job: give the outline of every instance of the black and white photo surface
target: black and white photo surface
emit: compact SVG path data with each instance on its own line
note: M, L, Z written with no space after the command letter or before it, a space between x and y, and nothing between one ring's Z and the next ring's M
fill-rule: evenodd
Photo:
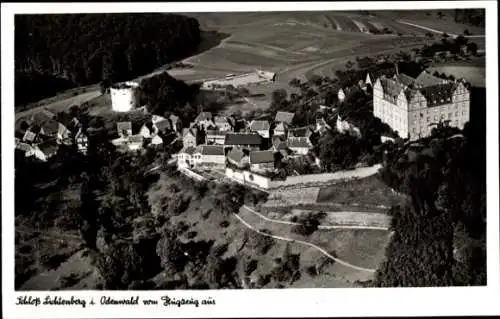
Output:
M311 11L303 6L294 11L264 10L247 3L248 10L201 12L163 9L125 12L106 10L91 12L17 12L11 17L14 54L11 104L2 103L3 156L10 156L12 198L4 198L4 181L2 201L12 201L1 217L11 229L14 248L12 273L4 274L4 280L13 279L16 293L35 291L144 291L247 290L303 288L331 288L440 287L490 286L490 250L486 246L492 212L486 197L491 138L498 143L497 107L488 100L486 86L490 57L486 5L479 1L477 7L432 6L410 10L388 6L359 10L352 6L336 11L334 5ZM4 121L4 113L11 112L11 123ZM492 163L498 168L498 148ZM498 192L498 170L493 177ZM498 274L498 248L494 255Z

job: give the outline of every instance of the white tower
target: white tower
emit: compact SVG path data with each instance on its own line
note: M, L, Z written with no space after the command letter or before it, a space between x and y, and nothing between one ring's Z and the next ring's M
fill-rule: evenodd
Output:
M127 82L121 83L115 85L110 88L110 91L112 103L112 107L113 111L120 112L128 112L137 107L139 103L138 98L138 94L139 84L135 82Z

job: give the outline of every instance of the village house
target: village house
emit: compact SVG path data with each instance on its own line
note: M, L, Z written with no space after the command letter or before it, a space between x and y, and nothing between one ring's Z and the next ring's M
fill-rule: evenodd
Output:
M358 138L361 137L361 133L359 129L360 128L358 128L347 121L346 120L342 120L342 118L338 115L336 123L336 130L340 133L347 133Z
M118 122L117 125L117 130L118 136L122 138L126 138L132 135L132 123L130 122Z
M288 148L286 140L281 136L273 136L272 141L272 145L270 149L272 151L275 153L280 153L282 158L287 158L290 154L290 149Z
M224 145L226 133L222 131L216 130L207 130L205 134L205 144L212 145L210 144Z
M33 131L33 128L29 128L25 133L22 139L22 141L26 143L33 144L37 142L38 140L38 135L37 133Z
M247 148L253 150L259 150L262 142L261 136L255 132L246 132L236 133L230 132L226 134L225 139L224 145L226 148L231 147L235 147L237 146Z
M75 135L75 143L77 146L78 151L82 153L82 154L86 154L88 149L88 137L81 127L80 127L78 131Z
M232 131L234 128L234 121L228 117L222 116L215 116L214 119L214 124L218 131L224 132L228 131Z
M55 155L56 155L59 147L56 141L54 140L50 140L43 142L33 147L33 156L40 160L41 161L45 162Z
M253 120L249 125L249 129L252 131L257 133L264 138L269 138L270 136L270 123L266 120Z
M275 127L273 131L273 136L286 136L288 131L288 126L286 123L280 122Z
M156 134L156 129L153 122L146 122L141 128L139 132L140 135L147 139L150 138Z
M244 149L237 147L233 147L228 153L226 158L228 163L232 164L241 169L243 169L249 166L249 158L247 154Z
M305 137L309 138L313 135L314 131L310 126L304 126L306 127L302 127L291 129L289 129L288 133L288 137Z
M308 137L289 137L287 140L287 144L288 148L292 150L295 153L301 155L305 155L309 153L309 152L313 147L313 145Z
M34 149L31 145L18 140L17 142L16 140L15 148L23 153L24 153L25 157L29 157L33 155L34 155Z
M196 150L196 148L192 146L187 146L189 147L184 147L177 155L177 166L182 168L191 167L195 165L193 156Z
M213 115L209 112L202 112L195 118L194 123L200 127L204 130L208 130L210 126L215 126L215 124L213 120Z
M276 114L275 119L275 123L284 123L288 125L291 125L293 121L294 115L294 113L288 112L278 111Z
M224 166L225 162L225 153L223 145L199 145L193 154L194 162L195 165L201 165L199 164L207 165Z
M249 155L249 159L250 169L252 171L271 171L275 169L275 160L274 153L271 151L251 151Z
M319 132L319 134L322 134L326 132L326 131L331 129L331 126L327 124L324 118L320 118L316 119L316 132Z
M134 151L141 150L143 146L144 140L143 136L139 134L137 134L129 137L127 145L129 151Z
M181 119L177 116L173 114L172 114L168 117L170 118L166 121L170 120L171 128L174 132L179 133L183 132L182 131L182 123Z
M190 128L185 128L183 131L183 146L186 147L196 147L199 143L199 133L197 128L192 127Z
M163 139L160 135L156 134L151 138L150 144L148 145L155 147L153 146L157 146L163 144Z

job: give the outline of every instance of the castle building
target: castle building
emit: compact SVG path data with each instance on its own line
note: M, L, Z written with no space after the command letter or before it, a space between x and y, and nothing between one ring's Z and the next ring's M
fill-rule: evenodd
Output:
M373 115L379 118L397 132L400 137L414 140L429 136L434 125L441 121L448 122L448 125L463 129L465 123L469 121L470 93L462 81L451 81L438 78L424 71L415 79L399 72L391 78L383 76L376 80L373 90Z

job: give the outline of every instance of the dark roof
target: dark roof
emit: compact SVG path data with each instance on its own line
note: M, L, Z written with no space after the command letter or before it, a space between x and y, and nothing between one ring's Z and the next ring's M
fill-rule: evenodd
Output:
M252 151L249 156L250 160L250 164L273 163L274 161L274 157L273 152L269 151Z
M58 148L58 146L56 142L52 140L48 140L38 145L38 148L46 155L51 155L57 152Z
M142 143L144 139L142 135L138 134L134 135L131 135L129 138L129 142L132 143Z
M261 138L259 134L257 133L251 132L247 132L249 133L227 133L225 139L225 145L260 145L261 143Z
M424 87L431 86L439 85L447 83L450 83L450 81L446 80L436 77L425 71L424 71L419 74L419 75L415 80L415 85Z
M127 131L132 130L132 123L130 122L118 122L117 124L117 128L118 132Z
M425 98L427 102L427 106L430 107L446 104L449 104L457 85L454 83L448 83L446 84L437 85L425 87L420 89L420 91Z
M291 129L288 132L289 136L292 137L309 137L311 136L313 132L311 128L308 126L304 127L303 127Z
M266 120L255 120L251 122L249 126L251 130L258 131L264 130L268 130L270 129L270 125L268 121Z
M183 153L191 155L195 153L196 149L195 147L189 146L190 147L186 147L182 149L179 153Z
M41 127L42 128L45 135L56 135L58 132L60 123L52 119L44 122Z
M295 113L278 111L275 118L275 122L279 123L282 122L289 124L291 124Z
M237 147L234 147L228 152L227 157L235 162L239 163L246 155L244 151L241 149Z
M217 136L222 136L226 135L226 132L224 132L217 130L207 130L206 133L207 136L211 135L212 136L216 135Z
M276 150L286 149L287 147L286 141L278 136L274 136L272 139L273 148Z
M157 128L157 129L161 131L166 130L170 130L172 127L170 121L166 119L162 120L161 120L155 123L155 125Z
M203 155L219 155L224 156L225 154L223 145L200 145L197 150L197 152L199 152Z
M290 137L289 139L288 137L287 143L288 147L293 148L310 148L313 146L312 145L310 141L307 137Z

